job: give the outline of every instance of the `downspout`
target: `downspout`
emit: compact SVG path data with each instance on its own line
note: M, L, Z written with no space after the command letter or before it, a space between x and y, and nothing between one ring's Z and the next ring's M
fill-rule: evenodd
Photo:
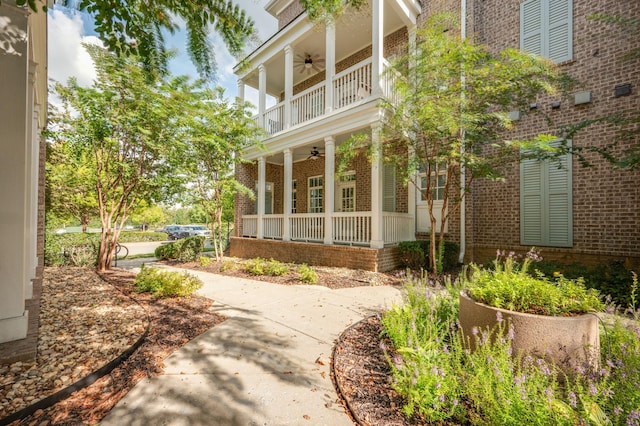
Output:
M466 170L463 164L461 162L460 179L461 200L460 209L460 249L458 261L459 264L463 264L465 255L466 245ZM467 7L466 0L461 0L461 39L466 40L466 9ZM465 131L463 127L461 130L461 144L460 151L462 160L464 155L465 135ZM463 70L461 73L461 85L463 89L460 96L464 99L465 95L464 88L466 81L466 77Z

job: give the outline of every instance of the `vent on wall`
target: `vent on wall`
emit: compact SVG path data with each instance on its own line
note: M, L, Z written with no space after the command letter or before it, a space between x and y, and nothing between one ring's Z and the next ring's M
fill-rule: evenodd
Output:
M615 86L614 91L614 97L619 97L627 95L630 95L632 92L631 83Z

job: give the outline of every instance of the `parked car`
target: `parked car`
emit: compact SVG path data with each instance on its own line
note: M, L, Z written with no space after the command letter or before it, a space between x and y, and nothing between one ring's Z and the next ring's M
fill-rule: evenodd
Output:
M211 235L211 231L206 227L202 225L174 225L166 228L172 228L167 230L169 240L176 240L187 237L192 236L202 236L208 239Z

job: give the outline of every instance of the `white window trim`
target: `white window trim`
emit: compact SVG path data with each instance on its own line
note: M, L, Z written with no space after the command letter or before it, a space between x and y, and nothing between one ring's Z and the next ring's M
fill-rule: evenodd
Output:
M307 184L307 211L310 213L324 213L324 179L322 175L314 176L308 177ZM320 211L312 212L311 201L311 191L314 189L322 189L320 200L321 200L320 207ZM322 186L311 186L311 179L322 179Z

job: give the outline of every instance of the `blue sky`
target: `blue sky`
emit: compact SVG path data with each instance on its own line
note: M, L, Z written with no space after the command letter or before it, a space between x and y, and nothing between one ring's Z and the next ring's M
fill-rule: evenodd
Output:
M75 10L70 10L56 5L48 14L49 28L48 65L50 78L59 81L65 81L70 77L76 77L81 85L90 85L95 76L95 71L88 55L81 46L81 42L100 43L93 30L93 23L91 17ZM217 73L217 84L225 88L226 97L235 97L237 90L236 78L232 70L237 61L228 52L224 45L214 34L210 40L214 46L218 68ZM268 0L233 0L254 19L260 40L267 40L277 29L277 21L265 11L264 7ZM178 31L174 35L170 35L166 38L167 48L175 48L178 52L178 56L169 63L170 71L176 75L188 75L196 79L197 73L186 52L186 32ZM247 89L246 99L257 105L257 93Z

